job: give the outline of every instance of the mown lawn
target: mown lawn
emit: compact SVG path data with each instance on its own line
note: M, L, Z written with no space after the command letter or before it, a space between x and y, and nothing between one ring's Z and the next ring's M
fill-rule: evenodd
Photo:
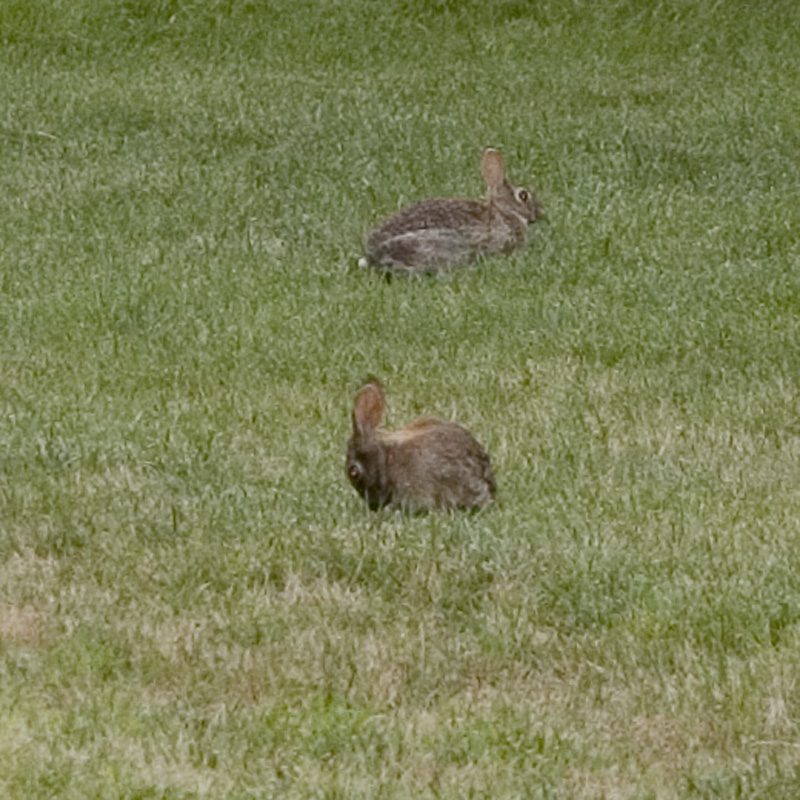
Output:
M11 798L622 798L797 798L800 789L800 6L788 0L718 3L560 0L2 0L0 15L0 796ZM368 374L385 383L392 427L427 412L466 423L492 454L499 485L497 503L475 514L413 516L368 510L345 480L343 465L353 394ZM502 149L511 178L536 190L548 210L523 253L420 280L385 279L356 267L365 234L384 214L425 195L480 195L479 152L485 144Z

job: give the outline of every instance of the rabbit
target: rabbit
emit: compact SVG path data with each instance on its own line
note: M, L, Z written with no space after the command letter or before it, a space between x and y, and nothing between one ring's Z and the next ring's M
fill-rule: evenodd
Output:
M372 266L387 272L427 273L485 255L510 252L525 247L529 224L544 216L544 209L540 201L527 189L513 185L505 177L503 156L498 150L488 147L482 151L481 173L487 185L487 200L451 198L435 198L423 200L398 211L379 224L370 234L366 243L366 257L359 260L361 266Z
M379 381L370 378L362 387L356 396L352 413L353 432L347 446L346 473L351 483L372 510L387 506L414 512L439 510L476 509L492 501L497 490L489 455L466 429L456 423L429 417L418 418L400 430L390 431L380 428L385 406L384 389Z

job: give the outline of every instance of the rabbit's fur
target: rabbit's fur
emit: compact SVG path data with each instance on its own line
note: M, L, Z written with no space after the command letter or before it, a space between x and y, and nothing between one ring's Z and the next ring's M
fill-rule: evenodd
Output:
M529 224L544 216L543 205L529 190L513 185L506 179L503 157L495 148L484 148L481 160L481 173L487 185L487 200L451 198L426 199L398 211L379 224L369 235L366 245L367 258L361 260L360 264L394 272L430 272L485 255L510 252L525 247Z
M384 391L379 381L372 379L363 385L355 399L352 415L353 432L347 447L346 472L351 483L373 510L388 505L412 511L471 509L485 505L493 499L496 486L489 455L466 429L455 423L428 417L419 418L400 430L390 431L379 428L385 407Z

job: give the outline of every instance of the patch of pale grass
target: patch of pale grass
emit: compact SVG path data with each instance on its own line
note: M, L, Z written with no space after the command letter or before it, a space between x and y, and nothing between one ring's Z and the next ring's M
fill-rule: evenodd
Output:
M107 755L124 764L131 777L135 777L136 782L157 788L164 791L189 793L201 797L220 797L234 792L239 782L238 778L231 772L197 764L197 759L192 757L189 747L171 748L169 753L160 752L154 747L145 745L139 740L128 737L119 737L110 742Z
M56 597L61 588L58 579L59 566L57 558L38 556L32 549L25 549L9 555L0 565L0 641L8 644L13 643L39 647L49 642L55 616Z
M794 663L778 663L771 668L767 677L768 682L765 690L762 709L761 734L764 738L761 744L765 746L786 747L797 750L797 758L800 759L800 741L798 737L800 730L800 722L793 713L794 700L800 690L800 680Z
M33 645L42 643L44 636L44 630L47 616L44 612L28 606L24 607L13 606L6 604L0 604L0 641Z
M272 604L286 606L306 605L317 606L324 606L330 610L365 607L369 602L360 588L345 584L341 581L332 581L320 576L305 576L299 573L293 572L285 576L282 586L275 595L273 601L268 595L264 598L267 605Z
M33 549L24 548L10 554L0 565L0 583L8 595L25 587L51 586L57 579L59 568L58 559L54 556L38 556Z
M588 768L575 765L566 769L558 783L559 796L584 800L631 800L642 796L643 786L640 780L634 780L627 776L622 774L619 768L613 767L603 770L595 768ZM657 800L666 800L674 795L656 794Z

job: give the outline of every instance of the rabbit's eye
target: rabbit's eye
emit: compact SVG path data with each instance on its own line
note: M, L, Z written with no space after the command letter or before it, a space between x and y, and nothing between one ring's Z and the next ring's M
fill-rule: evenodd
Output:
M528 191L524 189L520 189L518 193L518 197L519 201L524 203L527 202L530 196Z

